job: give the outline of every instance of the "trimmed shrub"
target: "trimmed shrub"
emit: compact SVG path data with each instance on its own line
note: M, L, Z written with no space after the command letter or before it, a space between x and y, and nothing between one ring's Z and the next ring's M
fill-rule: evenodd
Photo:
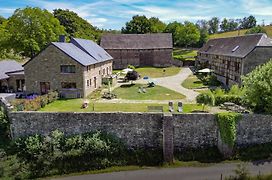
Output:
M204 105L210 105L213 106L214 104L214 97L212 93L203 93L199 94L196 98L197 103L198 103L203 105L203 111L204 109Z
M241 96L235 95L222 95L218 96L215 96L215 105L217 106L222 104L226 102L230 102L234 103L238 105L242 105L243 104L243 100Z

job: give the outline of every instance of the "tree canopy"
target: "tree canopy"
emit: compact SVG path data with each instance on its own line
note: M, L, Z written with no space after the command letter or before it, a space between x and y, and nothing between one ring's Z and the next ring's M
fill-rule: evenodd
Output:
M151 23L147 17L145 16L141 16L137 15L132 17L132 20L126 23L125 27L123 27L121 31L126 34L141 34L150 33L151 31Z
M164 31L166 27L166 24L159 20L159 18L153 17L152 16L149 20L151 24L151 32L154 33L160 33Z
M21 53L26 56L31 57L33 56L51 42L58 40L59 35L65 34L64 27L60 25L59 21L49 12L47 10L43 10L39 8L35 8L27 7L27 8L15 10L14 14L8 19L7 23L3 25L4 31L6 31L6 38L3 43L6 45L7 49L13 49L17 53Z
M178 26L174 35L175 42L177 46L185 47L190 46L197 43L200 39L200 32L196 25L190 22L185 22L184 25Z
M264 112L272 114L272 78L271 80L272 74L272 60L270 60L270 61L263 65L259 66L254 70L253 71L242 78L244 87L245 95L245 99L253 109L254 111L259 112Z
M55 9L53 12L55 18L56 18L59 20L61 25L64 26L69 38L74 37L80 38L89 39L93 40L98 41L101 35L101 33L97 28L93 26L86 20L80 17L74 12L66 9L67 10L59 9Z
M1 24L5 21L7 20L2 16L0 16L0 24Z

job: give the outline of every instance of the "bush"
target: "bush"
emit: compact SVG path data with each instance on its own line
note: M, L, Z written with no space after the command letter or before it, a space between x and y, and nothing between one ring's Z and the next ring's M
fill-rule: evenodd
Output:
M203 93L199 94L196 98L197 103L198 103L203 105L203 109L204 111L204 106L207 105L212 105L213 107L214 103L214 97L212 93Z
M48 92L50 93L40 96L35 97L37 98L31 99L17 99L11 102L14 107L14 110L17 111L36 111L48 104L53 102L58 99L58 92Z
M218 96L219 95L215 96L215 105L218 106L226 102L230 102L234 103L238 105L240 105L244 104L243 101L242 97L237 95L228 95Z
M134 70L136 69L135 66L131 65L128 65L127 68Z

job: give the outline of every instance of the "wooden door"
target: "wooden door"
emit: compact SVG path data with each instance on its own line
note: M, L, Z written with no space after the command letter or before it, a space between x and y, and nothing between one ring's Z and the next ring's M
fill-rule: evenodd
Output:
M49 92L50 88L50 82L40 82L40 90L42 95L45 94L47 94Z

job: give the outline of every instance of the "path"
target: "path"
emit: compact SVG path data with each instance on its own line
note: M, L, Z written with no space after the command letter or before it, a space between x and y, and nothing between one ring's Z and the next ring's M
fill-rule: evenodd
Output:
M231 175L235 175L233 171L237 168L238 163L222 163L211 166L207 167L192 167L170 168L154 168L142 170L130 171L117 172L101 174L85 175L60 178L58 179L65 180L83 180L87 179L98 180L163 180L167 179L172 180L220 180L222 175L222 179ZM272 173L272 162L259 165L256 165L251 163L247 163L246 166L249 171L251 175L266 174Z

